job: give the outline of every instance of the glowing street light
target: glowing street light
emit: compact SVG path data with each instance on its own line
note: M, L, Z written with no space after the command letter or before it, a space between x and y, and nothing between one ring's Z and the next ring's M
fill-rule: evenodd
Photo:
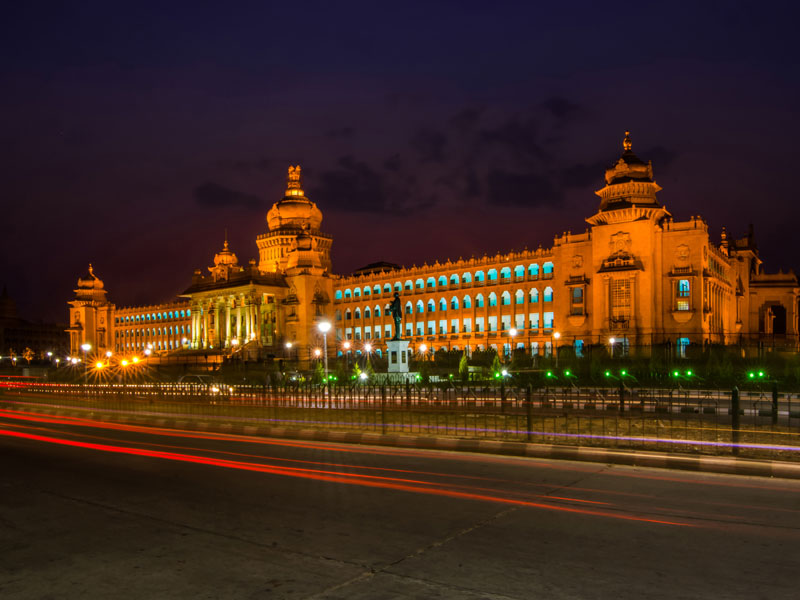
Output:
M612 360L614 356L614 345L616 341L615 337L610 337L608 341L609 341L610 347L611 352L610 352Z
M558 341L561 336L560 332L556 331L552 333L553 343L553 349L555 356L555 367L558 368Z
M327 335L331 328L331 323L328 321L320 321L317 326L319 331L323 334L324 363L324 369L326 383L328 378L327 339Z
M105 354L106 358L111 358L113 354L112 351L108 350Z

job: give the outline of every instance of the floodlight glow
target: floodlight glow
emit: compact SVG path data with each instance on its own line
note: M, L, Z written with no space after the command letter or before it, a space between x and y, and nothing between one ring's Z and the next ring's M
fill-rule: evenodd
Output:
M91 350L92 346L90 343L85 343L81 345L81 349L85 352L89 352Z
M365 344L364 348L366 352L371 352L372 348L372 345L368 343L366 344Z
M331 328L331 323L327 321L320 321L317 326L320 332L325 333L327 333Z

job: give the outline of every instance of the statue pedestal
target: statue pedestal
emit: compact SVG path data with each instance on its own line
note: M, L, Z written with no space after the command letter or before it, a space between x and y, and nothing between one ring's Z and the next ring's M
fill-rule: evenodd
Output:
M389 340L386 342L388 355L388 373L408 373L410 357L408 349L409 340Z

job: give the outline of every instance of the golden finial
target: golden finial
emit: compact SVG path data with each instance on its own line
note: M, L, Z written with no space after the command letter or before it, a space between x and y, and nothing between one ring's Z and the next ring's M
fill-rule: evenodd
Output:
M300 181L301 169L300 164L296 166L291 166L288 168L287 189L300 189Z
M89 263L89 267L88 268L89 274L93 276L93 267L91 263Z
M224 229L225 235L224 242L224 246L223 250L226 251L228 251L229 246L228 241L228 237L227 228Z
M632 147L632 143L630 137L630 131L625 131L625 137L623 143L623 147L625 151L631 151Z

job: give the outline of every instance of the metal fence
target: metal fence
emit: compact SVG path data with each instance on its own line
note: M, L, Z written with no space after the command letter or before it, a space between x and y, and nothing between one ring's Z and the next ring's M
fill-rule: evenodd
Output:
M800 461L800 394L779 393L768 390L711 390L670 388L564 387L537 388L489 384L469 385L449 384L348 385L234 386L185 384L91 385L20 383L2 388L1 402L54 405L99 414L108 419L133 415L144 418L170 418L180 420L220 421L264 427L284 427L508 440L558 444L713 454L725 454Z

